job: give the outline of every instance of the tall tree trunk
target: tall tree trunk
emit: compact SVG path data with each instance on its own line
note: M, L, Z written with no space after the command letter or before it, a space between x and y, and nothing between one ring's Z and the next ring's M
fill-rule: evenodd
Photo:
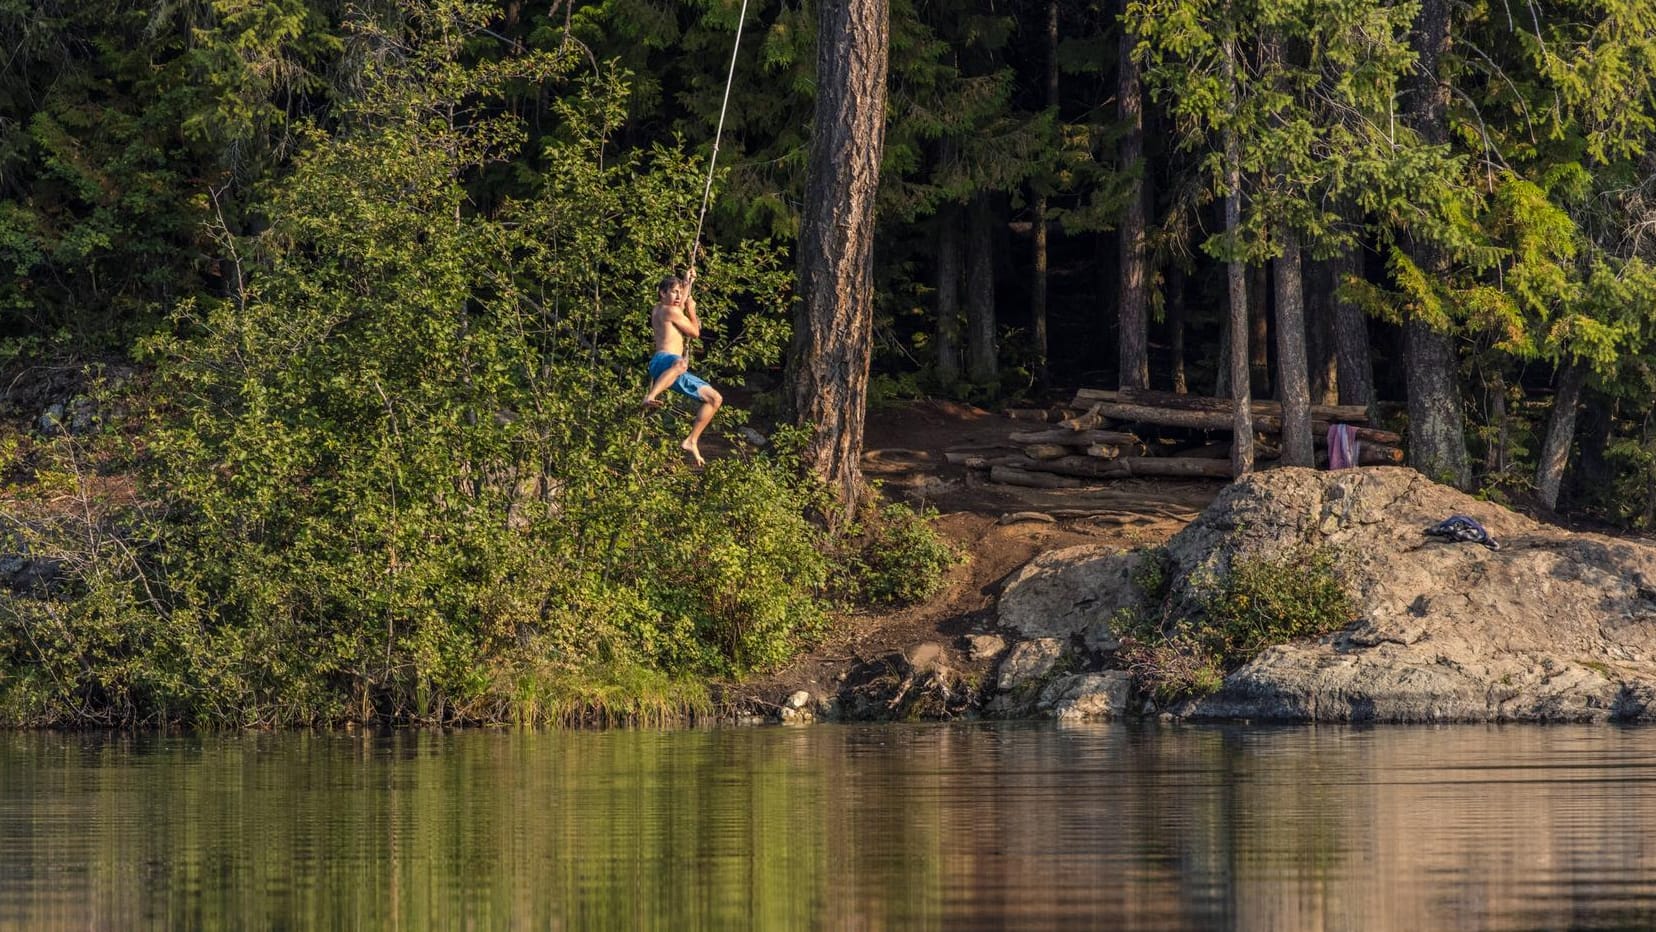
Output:
M1229 366L1232 395L1235 405L1233 421L1232 469L1234 475L1239 477L1252 472L1254 463L1253 432L1248 357L1248 293L1246 267L1238 257L1228 261L1227 271L1230 331ZM1227 127L1224 132L1226 191L1224 209L1226 230L1233 233L1241 227L1241 164L1240 143L1233 128ZM1236 51L1232 39L1224 42L1224 78L1227 92L1236 98Z
M988 194L980 193L974 200L969 224L967 266L967 311L968 333L967 364L968 377L976 385L990 385L998 376L993 264L993 218Z
M1578 452L1574 468L1567 470L1569 497L1572 504L1603 505L1614 497L1615 473L1606 456L1608 446L1614 426L1614 410L1612 402L1599 391L1584 392L1582 410L1579 416L1576 447Z
M961 275L960 209L950 204L940 208L937 217L937 293L936 368L939 385L950 390L958 383L961 373L961 330L959 294Z
M1556 509L1560 486L1574 436L1578 405L1587 374L1585 366L1576 362L1561 371L1537 470L1536 482L1538 499L1549 509Z
M1129 29L1123 1L1118 60L1118 89L1119 123L1122 134L1119 153L1122 170L1131 174L1131 189L1119 231L1120 265L1119 310L1119 383L1122 388L1148 388L1147 227L1147 167L1144 162L1143 97L1138 63L1131 57L1137 36Z
M1034 279L1032 283L1031 309L1036 358L1036 380L1044 389L1049 383L1048 359L1049 355L1048 324L1048 262L1047 195L1043 187L1033 198L1033 249ZM1058 67L1059 11L1057 0L1048 0L1046 29L1047 49L1047 106L1056 122L1059 105L1059 71Z
M1329 260L1333 336L1337 369L1337 380L1340 404L1359 404L1372 407L1375 401L1374 380L1366 315L1354 301L1341 298L1340 290L1349 279L1360 279L1363 275L1361 246L1353 246Z
M1049 382L1048 360L1049 356L1048 313L1048 265L1047 196L1043 193L1035 196L1032 208L1033 218L1033 279L1031 285L1031 311L1035 374L1036 383L1044 388Z
M1269 271L1264 263L1248 267L1249 287L1249 367L1251 392L1258 397L1270 397L1272 393L1269 362Z
M1233 328L1229 310L1226 315L1219 320L1220 332L1218 350L1216 358L1213 396L1219 398L1231 397L1231 375L1232 336ZM1229 271L1227 264L1227 284Z
M794 421L813 431L803 451L804 462L823 478L847 516L853 516L865 487L859 470L872 342L872 263L875 205L884 135L889 17L887 0L821 0L818 23L817 86L812 143L798 245L800 298L795 310L792 350L788 364L789 405Z
M1510 420L1507 404L1507 386L1501 372L1497 370L1489 381L1486 389L1489 400L1489 420L1495 431L1494 439L1489 443L1485 458L1484 471L1486 475L1497 475L1503 472L1508 462L1508 452L1510 448Z
M1275 305L1279 387L1283 413L1282 436L1282 461L1284 465L1310 467L1316 464L1310 424L1310 399L1306 349L1303 277L1298 234L1286 225L1277 229L1276 236L1283 253L1275 262Z
M1172 369L1172 392L1183 394L1188 392L1188 387L1185 360L1186 313L1185 300L1185 276L1183 270L1176 264L1169 269L1166 319L1168 328Z
M1415 317L1405 323L1405 365L1408 399L1410 463L1432 479L1445 479L1463 488L1470 485L1470 465L1465 438L1456 353L1450 337ZM1423 0L1410 37L1419 60L1406 85L1407 103L1403 116L1427 145L1443 145L1449 142L1447 115L1450 88L1440 74L1440 64L1450 45L1450 12L1448 0ZM1420 237L1410 237L1408 244L1412 261L1432 280L1447 280L1450 271L1447 257L1438 245Z
M1309 369L1311 403L1329 405L1338 404L1338 378L1332 329L1332 303L1331 272L1326 261L1313 261L1307 267L1305 292L1307 356Z

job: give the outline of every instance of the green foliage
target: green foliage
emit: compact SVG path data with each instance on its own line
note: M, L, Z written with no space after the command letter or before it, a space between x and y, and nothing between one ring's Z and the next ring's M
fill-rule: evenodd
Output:
M1225 674L1249 661L1269 646L1332 632L1350 623L1356 610L1342 578L1340 554L1326 547L1302 546L1273 557L1237 558L1222 576L1190 585L1198 603L1195 612L1157 619L1137 616L1114 619L1123 639L1118 658L1130 669L1140 690L1163 702L1211 693L1221 687ZM1135 580L1148 594L1165 589L1163 564L1153 557L1143 564L1144 581Z
M486 7L442 5L417 10L403 33L362 26L365 46L413 50L365 66L365 92L333 134L311 126L293 172L267 202L270 230L250 240L226 239L251 272L228 301L182 303L174 330L144 344L160 373L148 473L151 507L127 512L141 545L128 554L113 532L68 577L71 600L29 599L13 610L0 665L16 675L11 715L45 720L194 721L276 724L361 718L425 721L486 721L571 717L589 698L595 714L657 714L616 698L617 676L696 706L675 684L690 678L738 674L780 661L824 620L818 597L829 576L824 537L802 514L815 493L790 457L722 457L698 474L682 467L675 439L637 416L654 283L686 241L700 182L689 159L669 148L617 157L604 148L620 117L621 87L613 75L579 75L583 57L535 53L481 66L462 65L461 49L488 21ZM737 332L697 365L715 377L778 358L785 279L774 251L745 245L708 254L699 291L708 327ZM545 143L533 196L476 211L466 186L525 143L522 124L493 106L514 81L560 88L561 140Z
M126 347L133 337L155 325L178 296L211 292L223 272L202 236L204 222L215 215L239 227L254 184L272 170L289 142L284 125L293 114L325 104L333 92L323 78L342 54L331 0L218 0L185 4L47 2L0 2L0 40L10 52L0 79L0 200L0 333L0 338L43 335L78 348Z
M932 528L930 521L937 516L934 510L917 511L900 503L888 503L870 510L860 526L849 528L845 534L850 553L842 559L849 571L843 582L843 598L872 604L905 605L924 601L942 592L947 571L963 559L963 555Z

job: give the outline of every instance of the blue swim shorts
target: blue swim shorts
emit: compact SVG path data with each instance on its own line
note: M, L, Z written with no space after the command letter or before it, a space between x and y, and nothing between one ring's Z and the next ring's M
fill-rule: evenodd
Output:
M699 399L699 390L710 385L705 380L687 371L679 376L672 385L672 389L690 398ZM681 357L671 353L657 352L651 358L648 364L649 378L651 385L668 369L678 362Z

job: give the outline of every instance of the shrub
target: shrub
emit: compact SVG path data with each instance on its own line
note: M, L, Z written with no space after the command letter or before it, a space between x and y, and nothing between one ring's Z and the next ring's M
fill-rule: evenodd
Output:
M860 526L847 529L845 543L847 551L841 558L848 568L844 598L875 604L904 605L925 601L941 592L948 569L963 559L961 554L928 523L937 516L934 510L917 511L900 503L889 503L871 509Z
M1155 619L1139 615L1117 619L1117 630L1123 632L1117 658L1132 674L1139 689L1161 702L1213 693L1222 685L1223 677L1273 645L1328 633L1349 624L1356 609L1343 581L1339 553L1324 546L1302 546L1273 557L1235 558L1227 574L1192 587L1196 594L1196 610L1183 617ZM1157 560L1145 563L1157 569L1144 571L1146 582L1162 582L1166 571Z
M680 151L618 156L605 142L622 117L624 90L615 75L571 76L584 55L531 54L474 68L459 64L466 37L485 27L491 8L445 3L413 12L414 43L366 31L365 43L404 50L372 61L363 95L332 136L311 128L294 169L263 205L271 227L253 239L226 238L243 286L222 303L180 306L172 330L144 344L158 371L144 494L89 542L43 527L38 546L74 560L53 597L10 600L0 616L0 715L28 723L189 721L265 725L364 719L467 722L582 717L583 708L658 718L662 705L622 699L634 687L692 710L706 693L682 684L774 664L820 626L831 543L804 515L815 493L787 454L722 458L700 473L684 469L675 440L638 415L655 281L681 250L703 178ZM786 331L786 273L777 250L748 243L707 252L697 293L711 328L741 309L743 338L725 341L705 371L715 378L778 359ZM526 141L503 97L515 81L542 84L562 94L562 127L540 154L545 170L533 195L479 214L468 186Z

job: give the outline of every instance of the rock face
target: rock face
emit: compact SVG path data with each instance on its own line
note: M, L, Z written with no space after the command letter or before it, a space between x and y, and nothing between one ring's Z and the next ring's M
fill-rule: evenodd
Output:
M1322 472L1284 468L1257 474L1228 488L1202 516L1170 541L1166 549L1177 574L1173 590L1187 589L1206 572L1222 572L1238 554L1270 557L1303 542L1326 543L1346 553L1360 616L1347 629L1313 643L1297 642L1268 650L1228 677L1220 692L1181 708L1186 717L1342 722L1656 720L1656 548L1646 543L1563 531L1439 485L1406 468L1384 468ZM1423 529L1453 514L1474 516L1501 543L1501 550L1428 538Z
M1065 645L1062 640L1055 638L1037 638L1017 643L1001 662L998 672L997 689L1002 692L1011 692L1031 682L1040 680L1050 674L1064 655Z
M1343 553L1358 614L1346 628L1325 638L1272 647L1229 676L1219 692L1173 710L1189 718L1343 722L1549 721L1656 721L1656 547L1646 542L1567 532L1430 481L1411 469L1386 467L1326 472L1284 467L1255 474L1225 489L1204 514L1168 542L1164 556L1168 605L1192 607L1205 584L1228 571L1233 559L1277 556L1304 544L1327 545ZM1110 624L1123 612L1148 608L1139 580L1151 556L1089 545L1042 555L1009 580L999 606L999 626L1013 636L1066 643L1083 655L1106 661L1118 642ZM1500 550L1428 537L1424 529L1454 514L1472 515L1500 542Z
M1128 674L1122 671L1111 671L1071 675L1053 680L1043 691L1036 708L1059 720L1072 722L1106 720L1122 716L1126 710L1131 686Z
M1082 639L1090 650L1114 650L1117 644L1108 622L1118 611L1137 607L1145 598L1132 578L1144 555L1136 552L1124 553L1109 546L1085 545L1043 553L1032 560L1009 579L997 606L1000 627L1024 638Z

